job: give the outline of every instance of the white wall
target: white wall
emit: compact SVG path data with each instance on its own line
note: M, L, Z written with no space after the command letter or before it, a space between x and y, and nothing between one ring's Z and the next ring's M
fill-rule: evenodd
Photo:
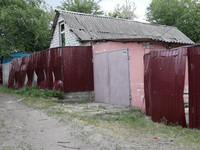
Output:
M9 73L11 69L11 62L3 64L2 65L2 70L3 78L3 82L4 86L6 84L8 84L9 74Z
M9 63L2 64L2 68L3 80L3 85L7 85L8 84L10 69L11 71L11 63L13 62L9 62ZM34 71L33 85L37 83L37 76ZM24 85L26 85L26 84L28 80L27 75L25 81Z
M90 44L89 42L85 43L82 43L77 40L79 40L77 36L71 31L70 30L70 29L65 22L65 41L66 45L64 46L89 46ZM60 28L59 26L60 22L64 21L63 17L61 16L63 15L59 15L59 16L55 30L53 35L53 39L51 41L50 48L58 47L62 46L60 44L60 35L59 28Z

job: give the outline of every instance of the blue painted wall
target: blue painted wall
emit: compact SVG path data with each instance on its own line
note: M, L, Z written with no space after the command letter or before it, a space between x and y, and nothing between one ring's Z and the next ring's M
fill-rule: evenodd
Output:
M14 56L12 57L3 58L3 63L2 61L3 65L5 63L11 62L13 59L22 57L30 54L30 53L17 52L12 54Z

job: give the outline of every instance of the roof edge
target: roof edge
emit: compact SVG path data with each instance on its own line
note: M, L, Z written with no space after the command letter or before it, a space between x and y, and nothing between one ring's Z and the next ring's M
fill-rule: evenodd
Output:
M78 40L84 42L88 42L97 41L95 42L102 41L127 41L128 40L130 42L138 42L139 41L140 42L144 40L144 41L148 41L151 42L149 41L162 42L174 44L182 44L189 45L187 44L192 45L196 43L192 42L194 43L191 43L187 42L189 43L179 42L169 42L162 40L164 41L160 40L151 38L138 38L136 39L132 38L134 39L127 38L124 38L120 39L98 39L84 40Z
M53 23L50 34L50 36L51 40L53 37L54 32L56 27L59 16L60 15L59 11L55 10L56 13Z

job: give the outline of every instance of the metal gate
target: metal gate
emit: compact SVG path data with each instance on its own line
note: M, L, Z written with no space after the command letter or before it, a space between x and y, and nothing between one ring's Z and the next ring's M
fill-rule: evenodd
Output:
M120 50L117 50L105 52L94 54L94 81L95 97L95 101L100 102L118 105L129 106L130 104L130 96L131 98L130 91L130 83L129 62L129 56L128 49L124 49Z

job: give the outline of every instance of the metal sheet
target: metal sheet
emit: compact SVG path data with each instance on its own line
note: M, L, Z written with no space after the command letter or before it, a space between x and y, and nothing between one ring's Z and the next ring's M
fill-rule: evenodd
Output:
M64 90L65 92L80 91L92 91L94 88L93 73L92 54L92 47L90 46L78 46L76 47L63 47L63 71L62 69L63 75L63 80Z
M186 57L187 49L183 48L178 48L178 49L159 51L152 51L150 55L151 55L151 60L152 65L150 66L152 71L149 82L150 86L150 94L151 106L150 113L153 121L158 122L164 121L166 119L167 123L169 124L171 123L180 125L184 127L186 127L186 123L185 116L183 99L184 83L185 75ZM145 85L146 88L149 85Z
M108 58L108 54L106 53L101 53L99 54L95 54L94 57L94 84L95 96L95 100L96 102L100 102L109 103L110 99L110 90L109 86L110 80L109 75Z
M0 84L4 83L3 82L3 76L2 69L2 65L0 65Z
M14 62L12 61L11 65L11 69L9 73L8 86L8 88L12 88L13 90L14 86L15 78L14 66Z
M152 69L151 64L151 55L149 54L145 55L144 56L144 86L145 98L145 102L146 114L147 116L151 116L151 109L152 111L151 104L151 90L150 92L151 88L151 74L152 70L150 69Z
M52 69L51 70L54 76L53 89L54 90L59 90L63 91L63 80L62 65L62 57L63 53L62 48L54 48L56 49L52 49L50 52L51 57L50 64L51 68L48 69Z
M15 64L15 70L14 68L15 76L15 88L18 89L23 87L25 81L26 75L26 65L22 58L18 58L13 60Z
M32 54L28 56L25 56L25 60L27 65L26 70L28 80L26 84L27 86L31 87L33 85L34 71L33 59L33 55Z
M15 88L13 87L19 88L23 87L25 83L24 82L27 74L28 80L26 84L31 87L33 83L33 76L35 71L37 78L37 84L40 88L45 89L64 90L65 92L74 91L91 91L94 89L93 80L93 75L92 52L92 46L74 46L72 47L64 47L56 48L31 54L22 58L14 59L11 66L11 70L9 75L8 88Z
M108 52L108 57L109 63L108 61L109 66L110 84L110 104L114 104L118 105L129 106L130 104L129 96L130 92L129 90L130 86L129 76L128 53L127 49L125 50L124 50Z
M188 50L189 74L189 127L191 128L195 128L200 129L200 87L199 89L200 81L200 45L196 45L198 46L189 47Z
M129 106L130 104L130 99L129 101L130 93L129 67L128 56L128 52L127 48L122 50L117 50L106 52L94 54L94 71L95 91L95 101L118 105Z

